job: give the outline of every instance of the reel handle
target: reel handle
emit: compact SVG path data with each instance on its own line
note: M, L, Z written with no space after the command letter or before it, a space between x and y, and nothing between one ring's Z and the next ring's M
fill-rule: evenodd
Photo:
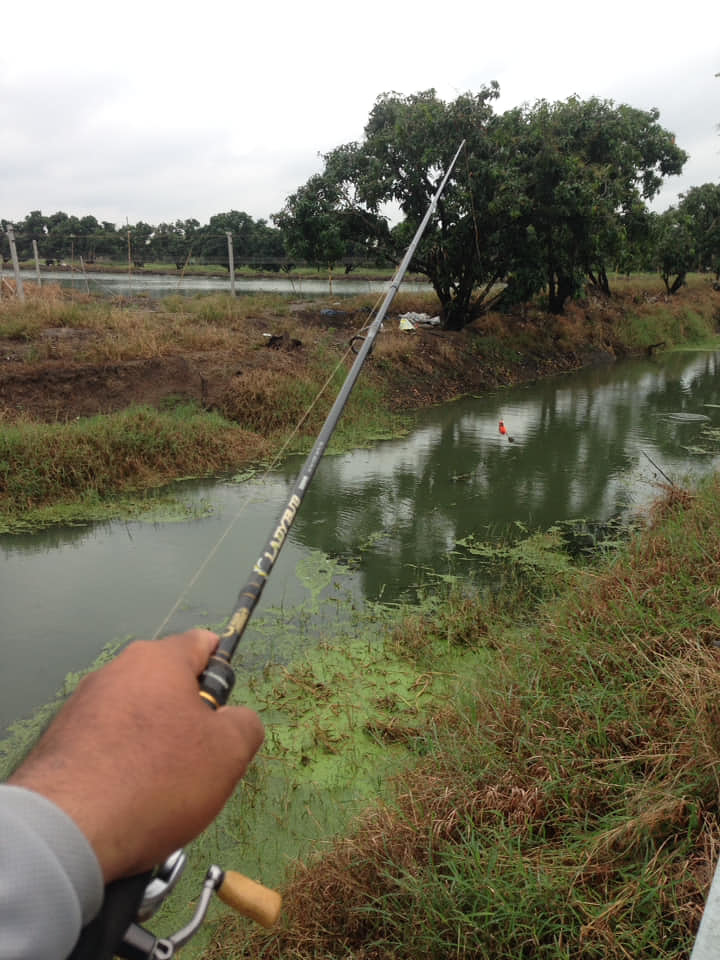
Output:
M277 921L281 910L282 898L278 892L268 888L235 871L227 870L220 885L217 890L218 897L227 905L237 912L267 928L272 927Z

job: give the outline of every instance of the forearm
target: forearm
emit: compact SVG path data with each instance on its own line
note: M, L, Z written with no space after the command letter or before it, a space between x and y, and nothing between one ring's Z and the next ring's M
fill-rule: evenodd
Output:
M213 712L198 695L198 680L217 644L217 635L200 629L157 641L132 643L107 666L85 677L40 740L0 793L0 960L52 960L69 955L81 929L99 909L103 898L103 885L147 871L200 833L223 807L265 736L259 715L245 707L225 707Z
M103 876L96 857L84 834L64 812L41 795L21 787L0 785L0 960L56 960L69 955L82 928L99 911L103 896Z

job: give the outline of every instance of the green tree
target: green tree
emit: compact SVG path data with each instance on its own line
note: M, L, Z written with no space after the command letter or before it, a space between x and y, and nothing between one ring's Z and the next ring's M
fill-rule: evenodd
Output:
M349 242L360 244L369 257L399 263L462 139L467 144L410 267L427 275L440 300L445 328L461 329L479 309L507 268L506 248L499 240L505 214L494 193L503 173L489 144L488 129L492 119L492 102L499 94L495 83L475 94L468 93L447 104L431 89L405 98L395 93L382 94L376 102L364 130L364 141L344 144L324 156L325 168L289 199L282 213L272 217L284 231L289 249L315 262L335 262L343 256ZM392 231L387 227L391 214L402 216Z
M215 214L211 217L207 226L202 230L201 245L201 254L206 262L218 264L229 270L227 232L232 233L233 245L233 255L236 266L244 262L246 257L252 257L253 237L255 224L252 217L244 212L232 210L228 212Z
M34 239L38 247L39 256L47 257L44 251L44 242L48 234L47 219L38 209L26 215L23 222L15 225L16 246L19 260L29 260L35 255L32 243Z
M319 266L325 266L331 269L345 257L356 255L360 252L369 256L378 256L377 240L388 235L387 223L383 218L360 209L346 198L342 183L338 183L331 175L317 174L287 199L283 210L270 217L281 231L287 251L295 258Z
M115 260L126 259L127 253L127 238L118 230L112 222L104 221L99 224L99 230L94 240L95 252L98 259Z
M567 299L578 294L586 278L609 294L608 270L626 255L641 226L640 208L657 193L665 176L679 173L688 155L676 146L674 136L658 125L658 110L645 111L595 98L583 101L573 97L564 102L550 103L544 101L509 112L502 120L503 143L511 145L509 176L518 199L518 223L525 225L524 239L515 250L515 260L526 272L532 263L541 263L551 311L561 312Z
M656 267L662 278L667 294L676 294L685 282L687 273L695 265L697 253L693 233L693 225L691 217L681 210L672 207L660 214L651 214L651 232L653 255Z
M690 217L697 258L697 268L702 270L711 269L715 274L716 280L720 278L720 185L709 183L690 188L687 193L681 196L679 209Z
M252 240L252 256L248 258L248 264L258 269L277 271L289 264L289 258L285 248L284 238L281 230L268 224L263 218L255 222Z
M59 211L47 217L42 216L41 211L33 211L26 217L24 222L19 228L23 241L23 257L28 258L33 255L32 240L37 240L39 255L49 263L55 260L69 260L81 257L87 263L92 263L99 257L116 258L123 250L123 241L112 223L104 222L100 224L94 216L89 215L79 218Z
M103 229L95 217L91 215L88 215L78 219L78 228L77 247L78 255L83 257L85 263L94 263L97 257L97 245L103 234Z
M46 218L47 238L43 245L47 247L46 257L58 260L74 260L80 252L76 249L76 239L80 233L80 223L77 217L68 215L63 211L58 211Z
M149 242L151 257L158 262L173 262L178 270L183 269L192 254L194 245L199 247L201 238L199 221L193 218L185 220L177 220L173 223L160 223L153 231Z
M139 221L134 225L128 225L126 228L126 243L129 243L130 249L130 255L133 265L141 269L149 258L151 239L154 228L149 224L143 221Z
M641 199L637 199L634 203L622 213L622 229L614 249L614 268L619 272L628 275L633 272L651 269L647 264L652 261L651 218L649 209Z

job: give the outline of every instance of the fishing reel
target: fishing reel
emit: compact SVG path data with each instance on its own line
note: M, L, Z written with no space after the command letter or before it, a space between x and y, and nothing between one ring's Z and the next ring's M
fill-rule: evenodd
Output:
M183 850L177 850L159 867L145 888L137 913L136 921L129 925L115 954L124 960L168 960L197 933L204 920L214 892L225 903L243 915L267 927L271 927L280 915L281 895L234 871L224 871L216 865L211 865L207 872L194 914L188 924L168 937L158 938L142 925L153 916L175 888L186 866L187 858Z

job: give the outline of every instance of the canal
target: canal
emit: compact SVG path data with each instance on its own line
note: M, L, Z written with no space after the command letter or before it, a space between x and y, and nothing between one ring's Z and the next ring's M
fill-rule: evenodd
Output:
M720 353L711 350L669 353L653 358L602 366L421 411L407 437L322 460L248 633L243 669L259 669L269 660L291 659L301 622L321 633L325 622L363 601L412 599L418 587L447 572L462 576L472 570L473 558L457 544L464 539L501 540L572 519L599 523L640 510L658 493L658 483L698 476L718 465L720 422ZM184 509L171 517L55 529L35 534L0 537L0 596L5 636L0 654L3 694L0 704L0 732L53 697L68 672L85 669L106 645L204 624L221 626L285 503L302 461L290 458L273 475L185 482L173 488ZM507 425L508 435L498 433L500 418Z

